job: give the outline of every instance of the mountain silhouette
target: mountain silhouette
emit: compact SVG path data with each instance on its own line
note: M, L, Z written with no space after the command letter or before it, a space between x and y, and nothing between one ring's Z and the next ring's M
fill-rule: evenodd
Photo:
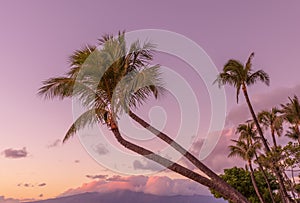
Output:
M187 195L165 196L161 196L143 193L141 192L136 192L124 190L101 194L96 192L91 192L62 197L40 201L28 202L25 203L225 203L226 201L220 199L216 199L210 196L198 195L189 196Z

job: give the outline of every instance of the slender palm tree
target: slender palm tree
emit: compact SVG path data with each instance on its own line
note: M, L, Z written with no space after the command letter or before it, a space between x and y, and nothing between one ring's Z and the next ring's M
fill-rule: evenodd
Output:
M252 63L251 63L253 56L254 58L254 53L251 53L245 65L237 60L231 59L224 65L223 72L220 73L214 83L218 83L220 87L221 86L227 84L234 86L236 89L236 95L237 103L239 100L239 96L241 88L242 90L254 122L257 128L259 135L260 136L266 152L270 152L271 151L267 141L260 126L256 115L253 108L248 94L247 87L254 84L259 81L264 82L267 86L270 83L269 76L267 73L262 70L260 70L253 72L252 67ZM274 168L274 172L279 183L281 192L283 194L282 199L283 202L290 202L291 200L286 190L284 183L283 178L278 166L275 165L278 163L273 163Z
M251 121L247 121L247 123L243 124L241 124L237 127L236 134L239 134L239 140L245 140L249 141L251 145L253 144L253 140L259 142L261 137L257 136L257 131L255 128L255 123L250 120ZM256 160L255 160L258 165L259 169L262 173L265 181L267 185L270 196L273 203L275 203L275 198L274 198L270 183L266 173L261 163L260 162L258 157L259 157L257 153L258 147L257 150L253 151L253 153L255 157Z
M299 127L300 123L300 104L297 96L295 94L293 98L290 98L289 96L289 103L281 105L282 109L283 115L286 121L292 125L290 128L290 131L286 134L290 137L294 139L297 139L299 144L300 144L300 131Z
M226 198L236 202L248 202L243 196L226 183L208 168L178 144L171 145L182 153L187 154L189 160L195 163L211 176L208 176L215 181L206 178L182 166L164 158L146 149L129 142L122 137L118 129L117 118L120 113L127 113L142 125L149 125L132 112L131 108L137 107L141 104L151 95L158 96L162 90L159 69L159 65L149 66L153 56L152 49L154 46L148 43L141 45L138 41L132 44L127 51L124 37L124 33L120 33L116 39L108 35L104 36L99 42L103 46L100 51L94 46L89 46L77 51L70 57L71 65L71 70L63 77L51 78L45 81L38 92L48 98L58 97L62 99L75 96L79 98L83 105L89 109L75 120L65 135L64 142L76 133L80 129L88 125L96 123L101 123L107 125L121 145L178 173L210 188L214 188L218 191ZM160 132L159 137L170 144L175 142L166 135ZM153 126L151 130L156 130Z
M234 86L236 89L236 99L238 104L240 91L242 89L245 98L251 114L254 121L257 127L258 131L263 143L266 150L270 151L267 141L264 136L253 108L248 94L247 87L254 84L258 81L264 82L268 86L270 81L268 74L262 70L260 70L253 72L252 67L252 63L251 63L253 56L254 58L254 53L251 53L245 65L238 61L233 59L229 60L224 66L223 71L218 76L215 82L216 82L221 86L227 84Z
M256 180L255 179L254 172L252 164L252 159L253 161L255 151L261 147L261 143L257 140L252 143L254 144L250 144L250 140L248 139L241 139L237 140L230 140L235 143L235 145L231 145L229 146L230 150L230 154L227 156L230 157L237 156L241 158L246 161L248 166L250 170L250 174L252 183L256 193L261 203L263 203L265 202L262 197L258 189Z
M277 135L279 138L282 134L283 130L283 125L282 127L283 121L283 120L282 116L279 115L280 111L278 108L274 107L269 111L266 111L266 110L259 112L257 117L258 117L259 122L266 128L264 129L270 129L274 147L277 148L277 144L275 135Z

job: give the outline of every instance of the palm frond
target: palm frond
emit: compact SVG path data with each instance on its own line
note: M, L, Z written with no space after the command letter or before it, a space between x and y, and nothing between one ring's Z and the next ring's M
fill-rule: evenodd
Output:
M296 124L299 125L300 123L300 104L297 96L295 94L293 98L288 97L290 102L286 104L281 104L281 108L282 107L281 113L283 113L283 118L287 121L292 124Z
M247 61L245 66L246 72L250 72L252 68L252 63L251 62L254 56L254 52L252 52L249 57Z
M97 46L87 45L84 48L77 50L69 57L69 61L72 68L72 66L76 67L79 67L84 63L91 53L95 51L96 47Z
M231 59L224 65L223 72L227 72L228 74L228 72L238 74L241 72L239 71L243 69L243 66L241 62L237 60L233 59Z
M220 87L227 84L231 85L235 87L238 86L239 82L236 77L228 73L223 72L219 74L217 78L213 83L213 84L218 83L219 87Z
M270 82L270 79L268 74L262 70L259 70L249 75L247 79L246 84L249 85L256 83L258 80L264 83L269 86Z
M290 126L288 132L287 130L286 136L294 140L298 140L298 138L300 135L296 126Z
M61 99L62 99L73 96L73 89L75 82L75 80L71 78L63 77L59 77L55 78L51 78L43 82L43 86L38 90L38 94L45 97L47 99L51 99L57 97Z
M104 123L106 122L105 115L107 111L105 109L101 109L97 108L99 109L92 109L88 110L79 116L76 120L71 126L67 132L63 140L63 142L67 141L67 140L78 132L79 129L83 129L84 127L91 126L94 124L101 122Z
M140 104L142 104L152 93L156 98L160 92L159 90L163 90L163 84L160 76L161 74L159 70L160 66L156 65L151 67L145 68L140 71L132 71L122 78L122 79L114 90L112 101L112 109L115 115L123 112L127 112L132 107L136 107Z

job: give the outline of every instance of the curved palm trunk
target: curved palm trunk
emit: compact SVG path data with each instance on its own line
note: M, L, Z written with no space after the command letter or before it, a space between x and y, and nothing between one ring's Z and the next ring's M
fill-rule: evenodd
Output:
M160 131L155 128L139 117L131 111L128 112L128 113L130 117L146 129L148 130L159 138L167 143L180 153L199 169L203 172L209 177L213 180L231 193L238 197L240 200L247 201L245 197L227 183L210 169L200 161L197 158L167 135Z
M263 175L264 179L266 182L270 196L272 200L272 203L276 203L275 202L274 196L272 191L271 186L266 173L260 162L258 161L258 157L256 153L255 154L255 155L259 168Z
M262 130L258 122L258 120L254 111L248 95L247 89L245 84L243 84L242 87L243 92L248 106L253 119L256 126L259 134L261 138L265 148L266 153L271 151L267 143L267 141L263 134ZM286 187L285 187L282 175L281 174L279 168L276 163L272 162L272 164L274 167L273 171L278 181L281 193L283 203L286 203L293 202L287 193Z
M124 139L121 135L118 128L117 127L111 129L115 137L120 144L126 148L143 156L146 158L156 162L165 167L192 180L201 184L218 192L223 196L231 201L235 203L249 203L249 201L247 200L241 199L237 196L233 194L231 194L229 190L216 182L210 180L178 164L158 155L149 150L134 144Z
M251 161L249 159L248 161L248 165L250 169L250 174L252 183L256 193L261 203L265 203L258 189L254 174L254 170L253 170Z

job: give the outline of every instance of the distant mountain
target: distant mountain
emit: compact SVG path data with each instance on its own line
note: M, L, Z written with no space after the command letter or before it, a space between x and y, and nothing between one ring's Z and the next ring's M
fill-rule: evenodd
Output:
M138 192L127 191L121 190L123 191L119 191L108 193L102 194L94 192L92 193L85 193L69 196L52 199L45 200L32 202L26 202L29 203L134 203L191 203L225 203L226 201L208 196L197 195L189 196L180 195L174 196L160 196Z

